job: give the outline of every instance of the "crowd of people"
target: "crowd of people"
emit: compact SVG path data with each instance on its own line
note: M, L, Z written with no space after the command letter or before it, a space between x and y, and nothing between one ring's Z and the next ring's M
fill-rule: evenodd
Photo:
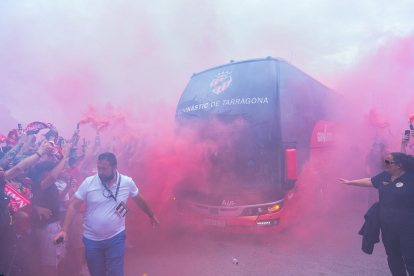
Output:
M125 254L125 217L128 210L126 203L128 196L149 216L152 225L158 224L157 218L146 200L141 196L132 178L119 174L119 168L129 168L135 164L142 152L137 148L137 144L124 146L115 152L115 140L103 148L98 134L92 143L85 141L78 147L81 132L77 128L69 140L59 136L57 128L50 124L36 122L24 129L11 130L7 137L0 135L0 211L0 273L6 275L45 276L85 275L123 275L123 261ZM376 242L381 231L391 273L395 275L414 275L414 157L407 154L407 148L410 137L414 138L414 131L402 137L401 152L385 153L385 145L379 141L374 142L371 150L365 158L365 178L352 181L341 179L342 184L377 188L369 191L368 202L373 204L368 213L370 226L364 227L372 232L372 221L377 221L374 239L371 232L369 240ZM33 135L46 128L48 132L39 139ZM373 245L365 251L372 253ZM367 230L360 230L365 235ZM352 150L353 154L359 150Z
M143 199L131 178L121 175L117 170L117 165L127 164L136 157L128 143L114 156L115 140L104 148L100 145L99 134L91 144L83 138L83 143L79 148L80 132L77 128L70 140L58 136L58 129L54 125L35 122L37 129L29 128L12 130L7 138L1 134L0 170L0 274L8 275L41 276L83 275L86 270L86 275L105 275L105 265L99 264L98 270L103 268L104 272L89 271L92 263L88 261L88 267L85 263L91 251L85 250L85 245L107 240L116 236L123 235L125 245L125 213L117 217L105 217L102 223L110 225L114 231L100 236L89 229L84 229L99 222L103 207L113 209L113 202L103 193L101 205L89 201L93 194L86 186L89 178L98 181L97 185L108 188L109 193L116 185L110 182L117 182L115 202L124 204L128 196L132 197L141 209L149 215L152 223L159 223L147 202ZM38 140L35 136L40 130L46 128L50 129ZM126 188L127 192L120 202L116 197L120 189L120 197ZM90 230L89 234L90 240L84 238L84 231ZM117 261L117 266L123 265L123 257ZM106 268L110 269L110 260L106 259ZM108 172L103 171L105 166L109 167ZM59 242L57 235L64 236ZM65 215L69 208L71 214Z

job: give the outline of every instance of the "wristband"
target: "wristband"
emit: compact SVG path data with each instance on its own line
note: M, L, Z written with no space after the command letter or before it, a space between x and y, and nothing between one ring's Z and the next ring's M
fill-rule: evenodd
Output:
M150 219L154 217L155 216L154 212L150 215L149 216Z
M36 153L39 157L40 159L41 157L41 156L37 151Z

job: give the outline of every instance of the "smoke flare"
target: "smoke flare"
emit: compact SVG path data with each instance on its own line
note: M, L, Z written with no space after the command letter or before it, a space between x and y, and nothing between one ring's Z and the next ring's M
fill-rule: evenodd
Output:
M92 123L92 124L98 131L105 127L109 126L110 124L110 120L106 118L107 117L102 118L98 115L96 113L92 113L92 114L85 116L87 117L83 119L78 122L80 124Z
M364 114L364 116L369 122L371 124L380 128L385 128L390 126L390 124L389 120L381 120L379 119L379 115L376 107L369 110L370 111L366 114Z

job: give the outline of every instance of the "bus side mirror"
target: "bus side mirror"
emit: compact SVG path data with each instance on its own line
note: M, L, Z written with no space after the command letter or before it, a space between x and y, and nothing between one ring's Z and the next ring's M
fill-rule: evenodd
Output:
M286 178L288 181L291 180L297 180L298 177L297 172L297 162L296 149L286 149L285 151L285 155L286 173Z
M285 181L282 182L283 187L287 190L291 190L295 188L295 183L298 177L297 166L297 162L296 149L285 149L285 155L284 153L285 159L285 165L286 171L285 173L286 177Z

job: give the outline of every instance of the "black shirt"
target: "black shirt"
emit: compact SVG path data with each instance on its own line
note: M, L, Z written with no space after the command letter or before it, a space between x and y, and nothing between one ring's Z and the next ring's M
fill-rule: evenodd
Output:
M407 171L401 176L392 181L390 176L392 175L385 171L371 178L373 186L378 189L379 193L379 199L381 206L392 208L407 208L414 209L414 173Z
M56 222L60 220L60 213L59 209L60 205L59 196L59 191L54 183L42 191L40 187L40 182L37 181L33 183L33 196L32 203L33 205L43 207L51 210L52 213L50 218L48 220L44 217L40 220L38 215L36 211L32 212L31 223L32 227L39 228L51 223Z

